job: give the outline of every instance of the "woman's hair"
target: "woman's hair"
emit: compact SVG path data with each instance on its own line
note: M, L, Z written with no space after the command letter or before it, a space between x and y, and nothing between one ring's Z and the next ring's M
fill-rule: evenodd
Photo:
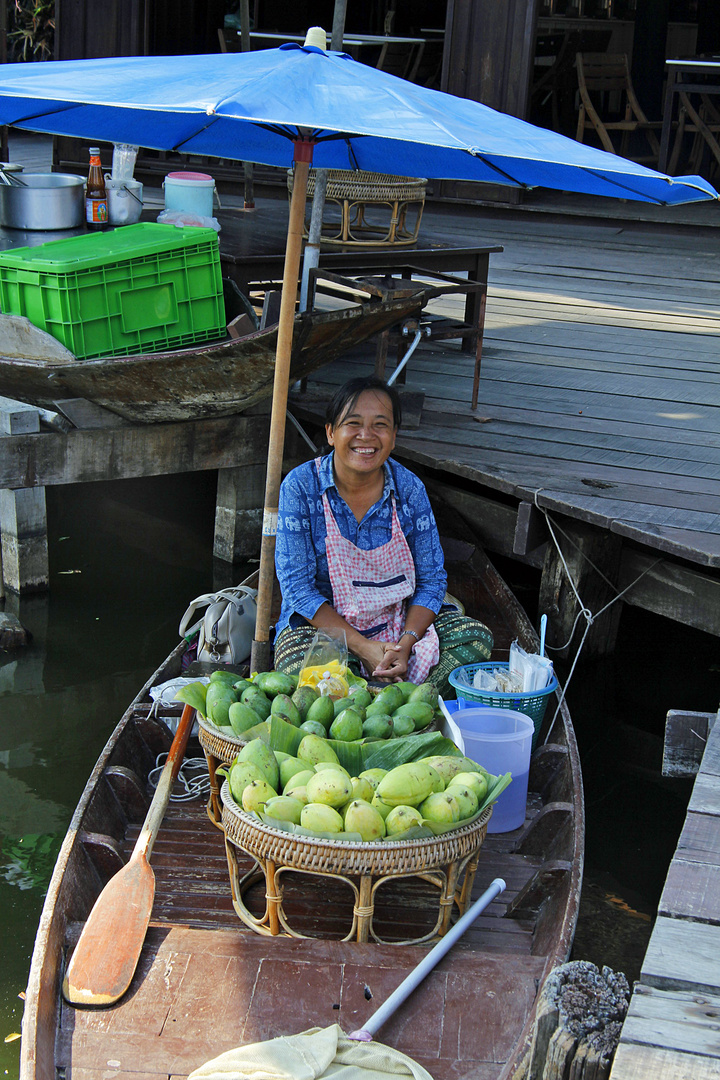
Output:
M326 411L325 422L333 429L343 416L354 407L360 395L366 391L374 391L386 395L391 401L394 427L399 428L401 424L402 416L400 397L394 386L390 386L383 380L373 375L355 378L347 382L336 391L328 405Z

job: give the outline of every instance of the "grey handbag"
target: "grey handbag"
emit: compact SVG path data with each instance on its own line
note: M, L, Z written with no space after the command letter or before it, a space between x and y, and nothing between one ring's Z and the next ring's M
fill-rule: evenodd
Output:
M256 620L256 590L240 586L200 596L191 603L180 622L179 631L181 637L190 636L198 630L197 660L216 663L237 664L244 662L250 655ZM204 607L204 615L194 623L192 622Z

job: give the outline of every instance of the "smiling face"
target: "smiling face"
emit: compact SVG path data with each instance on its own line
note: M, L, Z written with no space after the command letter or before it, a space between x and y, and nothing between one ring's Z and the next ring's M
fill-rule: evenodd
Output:
M397 429L394 424L392 401L383 391L365 390L358 397L356 402L348 406L334 426L326 425L327 442L335 451L334 466L338 479L356 483L363 476L371 476L381 469L394 448Z

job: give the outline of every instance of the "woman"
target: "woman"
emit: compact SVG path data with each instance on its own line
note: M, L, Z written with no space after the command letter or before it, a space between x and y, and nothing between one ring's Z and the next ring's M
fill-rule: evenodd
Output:
M276 571L284 598L275 641L275 667L298 672L316 629L345 633L350 658L359 662L366 677L382 680L433 681L441 691L446 688L449 671L460 664L489 658L493 639L487 628L459 614L455 607L443 607L447 580L438 532L425 488L418 477L390 458L402 417L398 392L375 377L353 379L338 390L326 410L326 437L332 453L297 467L281 485L276 546ZM462 625L457 644L474 643L460 654L444 649L443 635L458 636L458 619Z

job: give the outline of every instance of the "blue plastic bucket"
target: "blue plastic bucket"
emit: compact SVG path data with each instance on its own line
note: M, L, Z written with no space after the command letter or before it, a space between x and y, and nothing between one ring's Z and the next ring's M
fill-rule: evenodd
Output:
M174 172L166 175L164 183L165 210L193 213L207 217L213 217L213 205L215 189L215 182L212 176L203 173L193 172Z
M489 833L504 833L518 828L525 822L529 768L534 726L532 719L523 713L501 708L485 707L467 707L458 711L453 715L463 737L466 755L493 774L512 773L512 781L496 801L488 827Z

